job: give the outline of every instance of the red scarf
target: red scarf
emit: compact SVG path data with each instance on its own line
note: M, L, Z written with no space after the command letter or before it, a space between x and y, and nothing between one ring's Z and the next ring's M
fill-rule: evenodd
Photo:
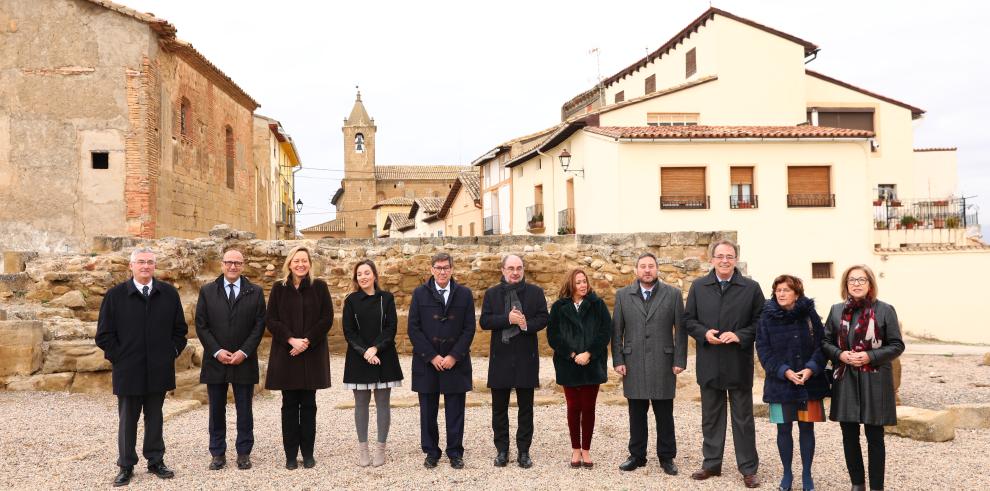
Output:
M845 303L838 332L838 346L843 351L863 352L882 347L882 333L880 333L875 321L875 314L872 303L864 299L855 299L850 296ZM863 372L873 372L877 370L868 363L859 367L853 367L843 363L835 369L835 380L841 379L847 366ZM849 332L853 314L857 310L861 310L853 335L853 342L851 348L849 341Z

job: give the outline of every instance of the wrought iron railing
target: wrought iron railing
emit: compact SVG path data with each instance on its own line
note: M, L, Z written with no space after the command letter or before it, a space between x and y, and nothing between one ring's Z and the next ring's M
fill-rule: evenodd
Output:
M575 234L575 217L573 208L566 208L558 212L558 234L560 235Z
M705 195L695 196L673 195L660 195L660 209L709 209L709 196Z
M904 199L878 199L873 202L874 208L874 228L879 230L886 229L906 229L923 228L950 229L965 228L969 226L978 225L978 214L967 209L966 199L958 198L913 200Z
M544 229L544 213L542 204L534 204L534 205L526 207L527 225L527 230Z
M730 195L730 209L758 208L758 195L745 195L741 196L737 195Z
M787 207L835 207L835 194L787 194Z

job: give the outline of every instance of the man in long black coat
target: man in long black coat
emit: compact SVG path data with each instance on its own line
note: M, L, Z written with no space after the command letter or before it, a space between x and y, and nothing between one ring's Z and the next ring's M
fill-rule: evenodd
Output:
M263 289L241 275L245 259L240 251L232 249L224 253L221 264L222 273L216 280L205 285L200 290L196 310L196 332L204 348L204 355L199 382L207 384L209 403L209 450L212 457L209 470L222 469L226 463L226 411L228 384L232 385L237 416L237 429L236 448L238 469L251 468L250 455L254 443L252 402L254 385L260 380L257 349L264 332L265 302Z
M696 340L697 381L700 387L702 401L703 467L690 476L697 481L721 474L726 428L726 398L730 400L732 431L738 470L743 474L744 485L751 488L759 487L757 472L759 463L755 440L755 427L752 400L754 361L754 345L759 318L766 300L758 283L742 276L736 267L738 256L738 247L734 242L724 239L712 244L710 251L712 270L707 276L695 280L690 287L685 310L685 323L691 336Z
M539 351L537 333L546 327L549 319L545 294L542 288L524 281L524 263L520 256L510 254L502 258L501 267L503 278L499 284L485 291L480 321L481 328L491 331L488 383L492 396L492 424L497 454L493 464L497 467L504 467L508 464L509 438L509 426L508 409L511 390L516 389L518 409L518 427L516 441L518 454L517 463L521 468L530 468L533 464L529 452L533 434L533 411L534 389L539 386Z
M421 447L426 456L423 466L434 469L441 455L437 420L440 394L444 395L447 442L445 450L454 469L463 469L463 434L466 393L472 389L472 370L470 358L470 349L476 326L473 291L452 281L453 260L449 254L437 253L431 260L432 277L413 291L408 316L408 335L413 347L412 372L412 391L419 393L421 436Z
M114 487L129 484L138 458L135 450L138 419L143 409L145 428L143 455L147 461L148 471L163 479L171 478L175 475L164 463L163 417L162 409L166 392L175 388L175 360L186 346L186 334L188 329L177 290L171 285L153 277L156 259L154 252L146 248L138 248L130 254L130 268L134 277L108 290L104 297L100 311L95 341L112 365L112 380L113 392L118 398L119 421L118 436L118 464L120 470L113 482Z

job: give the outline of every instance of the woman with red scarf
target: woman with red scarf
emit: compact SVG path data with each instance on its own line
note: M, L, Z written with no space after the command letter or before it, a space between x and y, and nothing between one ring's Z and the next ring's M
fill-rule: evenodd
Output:
M884 486L885 450L883 425L896 425L896 406L891 363L905 350L895 310L892 306L877 299L877 284L875 275L867 265L856 265L847 269L842 276L840 288L841 296L845 301L832 306L825 327L823 351L832 362L835 371L829 419L839 422L842 430L845 459L853 491L864 490L866 481L860 444L859 427L863 425L867 440L869 463L869 481L871 490L882 490Z

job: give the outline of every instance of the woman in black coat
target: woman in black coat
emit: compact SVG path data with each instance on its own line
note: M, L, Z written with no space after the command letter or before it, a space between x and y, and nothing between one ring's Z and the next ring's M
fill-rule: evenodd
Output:
M390 425L390 392L392 387L400 387L403 377L395 345L397 325L397 316L393 294L379 289L377 269L373 261L367 259L357 263L354 268L352 278L355 291L348 295L344 302L342 323L344 335L348 345L346 352L343 382L346 388L353 390L355 398L355 421L359 444L358 463L363 467L370 465L379 466L384 464L386 443ZM373 460L369 455L368 437L369 407L372 391L374 392L377 421L377 441Z
M568 274L560 288L557 301L551 307L547 335L548 344L554 350L553 361L556 373L556 383L563 386L567 407L567 420L571 441L572 453L570 461L571 467L593 467L593 462L589 452L595 421L595 407L600 384L607 381L607 348L611 338L611 317L605 302L594 293L590 286L587 274L582 269L574 269Z
M847 269L842 276L840 291L844 302L833 305L826 322L823 351L835 368L829 419L840 422L845 458L853 490L865 490L865 478L858 426L863 425L868 444L870 489L881 490L884 486L885 460L884 425L896 425L896 405L891 362L905 350L896 313L893 307L877 299L877 284L875 275L867 265L856 265Z
M290 250L283 267L287 279L274 283L270 295L266 323L273 338L266 381L267 390L282 390L282 431L287 470L297 468L297 455L301 450L304 468L315 467L314 452L317 408L315 397L316 390L330 387L330 370L327 334L333 323L333 309L329 291L325 282L310 276L311 263L309 250L301 245Z
M793 276L782 275L773 280L773 295L764 306L758 326L755 344L758 356L766 374L763 400L769 404L770 422L777 424L777 445L783 468L783 476L778 489L790 491L793 482L792 463L793 450L792 423L798 421L800 451L802 466L802 487L805 491L814 489L811 469L815 447L814 422L825 422L822 399L828 395L828 383L824 375L825 361L821 348L823 333L822 321L815 310L813 300L805 297L802 280Z

